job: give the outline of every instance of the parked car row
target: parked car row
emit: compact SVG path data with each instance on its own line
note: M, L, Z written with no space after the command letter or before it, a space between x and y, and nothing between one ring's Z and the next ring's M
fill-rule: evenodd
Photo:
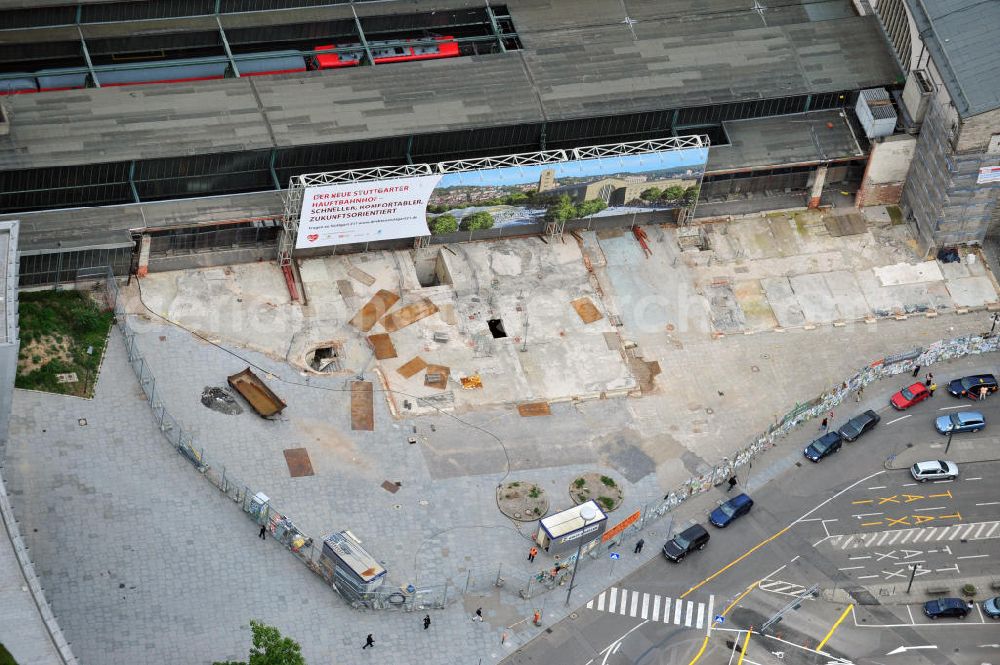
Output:
M923 607L925 615L934 620L941 618L954 618L963 619L972 611L973 602L967 602L960 598L950 597L927 601ZM993 619L1000 619L1000 597L995 597L982 602L981 606L985 615Z
M840 450L844 441L853 442L876 426L880 421L880 416L872 410L868 410L852 418L838 430L827 432L810 443L803 451L806 458L816 463Z
M994 374L978 374L955 379L949 382L947 390L953 397L977 400L983 399L999 390L998 382ZM932 396L931 385L929 380L927 383L915 382L892 395L889 401L891 406L898 410L905 410Z

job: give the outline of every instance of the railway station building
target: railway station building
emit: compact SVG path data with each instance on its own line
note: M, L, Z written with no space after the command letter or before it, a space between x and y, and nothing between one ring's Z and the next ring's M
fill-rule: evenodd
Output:
M332 0L190 0L57 3L0 0L0 86L25 88L0 97L0 219L20 219L22 287L85 279L107 264L120 274L275 259L288 182L301 174L507 155L691 135L706 136L711 144L697 206L705 216L735 201L819 206L830 193L851 192L860 205L903 202L928 245L973 239L959 221L937 223L925 215L951 215L960 203L949 197L929 207L917 200L931 185L905 185L912 161L926 165L914 184L931 178L933 146L915 138L918 123L901 109L917 59L896 43L888 3L877 12L866 2L836 0L774 4L721 0L693 2L509 0L505 3L458 0L347 2ZM342 60L322 67L315 50ZM444 41L458 46L455 52L433 54Z

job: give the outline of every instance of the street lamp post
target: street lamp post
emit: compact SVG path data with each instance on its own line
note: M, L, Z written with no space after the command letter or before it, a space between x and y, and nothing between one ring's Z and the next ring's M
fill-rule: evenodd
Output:
M576 574L580 561L582 550L583 541L585 534L584 532L589 522L597 516L596 510L590 504L584 504L581 508L579 513L584 522L581 531L576 557L574 564L566 600L566 605L569 605L572 592L574 588Z

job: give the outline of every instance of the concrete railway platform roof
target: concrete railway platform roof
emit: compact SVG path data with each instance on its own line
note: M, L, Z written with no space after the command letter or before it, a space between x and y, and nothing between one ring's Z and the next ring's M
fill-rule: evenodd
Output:
M78 90L11 96L4 101L10 118L10 134L0 137L0 170L80 165L368 140L493 127L545 123L808 94L834 93L894 83L900 75L874 17L857 17L847 0L818 3L803 0L768 8L761 16L740 0L713 0L664 3L653 0L630 0L627 19L618 0L580 0L564 3L547 0L511 0L505 4L524 48L504 53L329 71L188 83ZM359 16L478 7L479 3L445 0L419 3L398 1L354 4ZM330 18L351 15L349 6L302 10L299 15ZM276 12L226 20L292 21L291 13Z

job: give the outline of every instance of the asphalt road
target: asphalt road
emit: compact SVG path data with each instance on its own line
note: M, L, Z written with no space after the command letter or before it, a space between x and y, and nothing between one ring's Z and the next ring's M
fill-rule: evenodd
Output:
M930 587L940 586L956 597L961 584L976 579L980 588L978 599L1000 594L988 584L1000 576L1000 460L1000 436L1000 393L985 402L959 401L940 389L935 397L900 413L887 406L891 383L883 383L881 423L865 436L817 464L801 456L801 449L820 432L807 426L781 447L789 470L754 491L755 509L723 530L708 526L703 514L675 520L674 533L696 520L706 525L713 537L706 548L673 565L660 556L589 600L572 615L505 661L510 664L635 665L710 663L746 663L1000 665L1000 623L984 617L978 605L965 620L928 620L921 611ZM962 460L958 480L915 483L907 468L893 469L890 459L951 459L953 455ZM988 423L985 431L954 435L948 457L943 453L947 439L933 430L934 417L962 409L982 410ZM763 636L758 629L783 606L799 603ZM837 427L861 409L845 403L832 422ZM705 513L726 497L722 490L702 503ZM915 579L911 593L906 592L911 573ZM900 376L897 389L908 382Z

